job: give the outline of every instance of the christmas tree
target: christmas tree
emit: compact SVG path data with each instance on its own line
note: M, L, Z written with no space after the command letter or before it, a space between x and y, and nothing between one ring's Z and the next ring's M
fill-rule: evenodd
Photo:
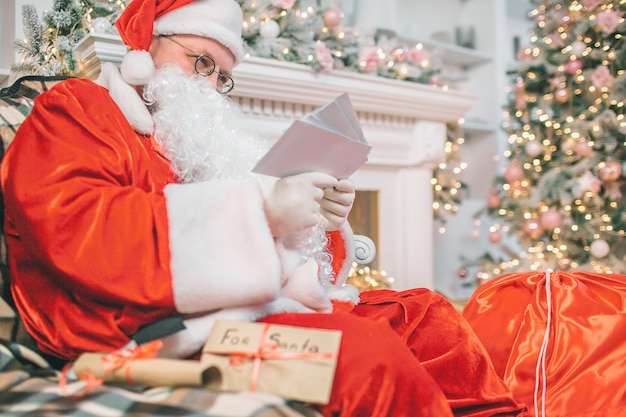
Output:
M504 124L510 146L505 155L505 166L487 203L487 215L493 220L491 242L499 244L501 231L510 232L517 237L521 251L505 250L512 257L498 259L488 254L482 260L482 278L487 279L505 272L537 270L580 270L604 273L626 273L626 214L624 162L626 151L626 43L624 38L626 2L622 0L533 0L534 10L529 14L534 20L528 45L521 48L518 54L518 64L512 74L512 86L507 101Z

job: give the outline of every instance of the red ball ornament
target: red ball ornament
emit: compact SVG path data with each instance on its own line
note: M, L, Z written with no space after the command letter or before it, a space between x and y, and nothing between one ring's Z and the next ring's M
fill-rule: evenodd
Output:
M569 60L565 66L565 71L571 75L578 73L576 72L582 69L583 65L582 61L578 59L574 59L576 60Z
M574 151L580 156L584 156L582 157L588 156L593 152L593 148L590 146L588 141L584 140L583 141L577 142L574 147Z
M553 230L561 226L563 221L562 214L556 209L552 208L547 211L542 213L540 219L541 226L545 230Z
M329 8L324 12L323 16L323 20L326 27L330 28L334 28L340 25L343 17L341 11L335 8Z
M507 166L503 175L505 180L510 184L517 181L521 181L524 177L524 171L522 167L519 162L514 161Z
M605 161L599 164L597 171L598 177L603 181L608 182L617 180L620 176L622 172L622 168L620 163L616 161L611 160L609 161Z

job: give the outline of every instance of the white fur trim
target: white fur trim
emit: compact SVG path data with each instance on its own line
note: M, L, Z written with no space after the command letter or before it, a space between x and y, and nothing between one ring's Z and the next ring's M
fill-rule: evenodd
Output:
M350 284L344 284L341 286L335 286L331 287L328 291L328 295L331 300L335 300L345 302L351 302L355 304L358 304L360 300L360 296L359 291L356 287Z
M197 0L189 4L174 10L162 16L154 22L153 35L192 34L216 40L230 50L235 58L235 65L239 64L243 59L244 54L242 36L243 19L241 10L237 2L232 0Z
M290 275L298 268L308 260L304 258L297 249L287 247L284 243L284 237L275 237L276 246L276 250L280 260L281 266L281 278L283 285L287 281Z
M281 296L295 300L301 303L307 307L320 312L328 312L332 311L332 305L326 293L319 280L318 269L318 265L312 258L308 262L301 266L290 275L286 284L281 290Z
M293 300L284 298L280 298L272 302L250 307L223 309L214 313L196 317L184 319L185 329L162 339L163 343L163 347L158 351L158 356L169 358L186 358L200 351L208 338L215 321L218 319L252 322L269 315L288 312L305 313L309 313L314 311Z
M135 89L124 81L115 65L111 63L104 63L101 68L101 73L95 82L108 90L111 97L116 103L132 127L139 133L143 135L151 135L154 127L154 125L152 117L145 104Z
M149 80L155 71L155 67L154 62L149 52L135 50L133 51L129 51L123 58L120 68L120 72L123 79L130 85L145 85Z
M229 307L260 304L276 299L279 294L281 279L281 269L274 243L264 213L260 190L256 180L221 180L188 184L169 184L164 190L167 204L169 227L173 294L176 307L181 313L199 313Z

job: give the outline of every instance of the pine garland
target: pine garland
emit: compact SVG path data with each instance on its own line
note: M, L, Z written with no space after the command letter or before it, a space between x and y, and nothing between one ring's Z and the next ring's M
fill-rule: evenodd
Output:
M25 35L25 39L14 40L14 46L17 52L23 56L22 61L11 66L11 71L18 75L41 75L48 76L75 75L79 70L79 64L75 49L78 42L90 32L90 22L97 17L105 17L109 19L115 19L126 2L119 0L108 7L101 6L96 0L54 0L52 10L43 13L41 22L34 6L25 4L22 8L23 26Z

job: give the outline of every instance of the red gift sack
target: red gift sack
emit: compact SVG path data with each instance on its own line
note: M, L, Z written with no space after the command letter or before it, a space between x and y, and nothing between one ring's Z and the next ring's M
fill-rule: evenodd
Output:
M555 417L609 417L626 416L626 275L577 272L534 272L506 274L479 287L464 309L463 314L491 356L497 372L512 391L516 400L527 404L531 415Z

